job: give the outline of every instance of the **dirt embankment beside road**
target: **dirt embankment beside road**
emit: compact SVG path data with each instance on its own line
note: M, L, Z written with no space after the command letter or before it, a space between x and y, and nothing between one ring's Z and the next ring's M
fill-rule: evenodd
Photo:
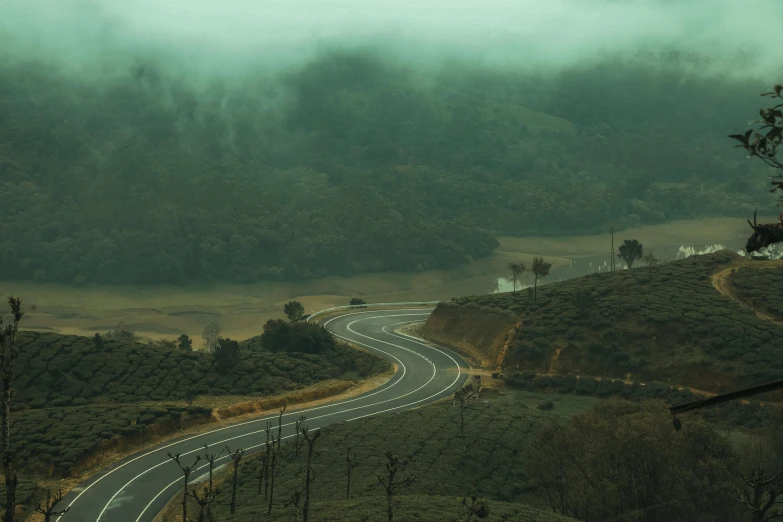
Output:
M420 330L421 335L431 341L453 348L468 358L473 366L494 370L501 364L510 340L519 324L518 319L513 313L491 308L476 306L462 306L445 302L438 305Z

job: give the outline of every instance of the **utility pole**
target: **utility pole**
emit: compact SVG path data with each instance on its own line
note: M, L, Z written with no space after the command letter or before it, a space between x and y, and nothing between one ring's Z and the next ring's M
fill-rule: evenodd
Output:
M614 246L614 227L612 224L611 229L611 245L610 266L610 271L614 272L614 259L615 255Z

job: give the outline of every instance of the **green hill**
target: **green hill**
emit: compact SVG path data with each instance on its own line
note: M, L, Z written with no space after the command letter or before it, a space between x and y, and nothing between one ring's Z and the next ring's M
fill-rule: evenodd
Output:
M479 499L488 502L490 517L486 520L530 522L571 521L560 512L592 514L588 519L605 520L642 513L649 522L684 521L736 522L745 510L727 494L738 486L732 443L712 425L689 416L680 432L674 430L664 402L630 402L565 395L504 391L466 402L464 413L464 434L460 430L460 407L446 400L411 411L383 415L325 427L314 448L311 520L386 520L386 498L377 478L386 474L384 451L390 451L404 463L396 477L398 481L412 475L415 479L395 493L395 520L449 522L466 519L460 500L474 489ZM262 460L258 454L243 459L239 467L235 515L230 515L231 466L218 472L219 494L211 509L216 520L294 520L294 508L286 504L294 490L302 488L307 453L296 454L290 439L280 448L271 517L265 513L270 503L258 489ZM346 500L346 455L350 449L358 466L352 471L350 499ZM180 498L172 500L161 522L174 522L181 512ZM559 453L566 438L577 436L571 442L576 453ZM558 486L565 497L565 508L558 505ZM188 510L195 518L199 507L192 503ZM622 443L623 452L615 450Z
M725 251L712 254L695 256L648 269L644 267L592 275L540 287L537 301L528 291L461 298L439 305L432 318L433 324L453 306L465 311L475 328L482 328L482 308L509 310L518 316L520 323L508 346L503 368L558 374L596 376L647 382L654 381L718 392L778 379L783 371L783 353L776 344L783 335L783 324L757 315L743 303L752 297L775 311L777 294L780 262L770 262L779 269L771 269ZM728 276L732 286L738 289L737 296L718 292L719 278Z
M191 76L178 65L146 58L107 59L104 69L82 71L79 76L50 62L0 60L0 272L7 279L74 283L173 283L297 279L388 270L411 271L452 267L492 253L497 235L567 235L605 231L611 223L621 227L708 215L749 216L755 208L772 211L775 200L766 193L763 167L732 150L725 135L759 111L755 100L766 84L715 77L680 59L619 58L564 71L556 77L504 70L479 70L458 64L434 70L410 68L369 52L334 52L273 77L263 70L247 70L243 80Z
M261 398L294 390L329 379L355 379L385 371L391 367L381 358L338 344L325 347L320 353L270 352L262 347L259 336L240 343L240 360L234 368L219 373L212 354L106 337L100 347L90 338L24 331L17 340L20 348L15 377L11 438L19 468L35 476L73 476L102 461L104 456L123 452L161 436L213 420L211 402L227 395ZM190 391L200 397L196 406L186 405Z

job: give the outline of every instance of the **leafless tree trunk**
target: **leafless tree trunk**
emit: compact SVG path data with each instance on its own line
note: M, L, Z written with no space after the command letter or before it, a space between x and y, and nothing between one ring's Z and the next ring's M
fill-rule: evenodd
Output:
M395 493L399 488L404 486L415 480L415 475L409 475L405 478L401 480L396 480L396 475L405 464L400 462L398 458L389 451L383 453L388 461L386 465L387 473L387 479L377 476L379 484L382 485L386 493L387 501L387 517L388 522L393 522L393 498Z
M302 426L301 429L302 436L308 445L308 454L306 470L305 485L305 496L303 510L303 522L308 522L311 486L314 476L312 468L312 463L315 444L321 433L319 429L315 430L311 435L307 426Z
M357 456L354 451L352 453L352 448L348 447L346 454L346 463L347 479L346 496L346 500L350 498L351 477L353 469L355 469L359 464L357 461Z
M276 441L273 434L272 439L272 451L270 465L270 489L268 507L267 514L271 515L272 511L274 494L275 479L278 472L276 468L277 458L280 452L279 439ZM274 445L277 441L277 446Z
M2 316L0 318L0 373L3 389L2 426L0 430L0 450L3 456L3 469L6 482L6 504L2 522L14 522L16 499L16 492L18 480L13 461L13 457L10 447L10 417L12 393L12 382L14 375L16 358L18 354L18 348L16 344L16 337L19 323L24 314L21 310L21 299L10 296L8 302L13 318L11 323L2 327Z
M266 465L267 455L266 450L262 448L260 457L261 465L259 469L258 484L258 488L257 493L259 496L261 495L264 482L264 477Z
M234 452L231 452L228 446L225 447L226 451L231 458L233 463L232 484L232 490L230 508L230 512L233 516L235 512L236 495L238 484L238 471L239 465L244 453L244 449L238 449Z
M294 445L294 449L291 455L292 458L299 455L301 448L304 443L303 439L300 440L300 430L302 426L306 419L305 415L301 415L296 421L295 430L296 431Z
M211 521L211 504L215 501L217 496L220 492L220 488L212 488L208 486L204 486L203 491L200 496L197 489L190 493L190 495L196 502L199 506L199 513L198 522L206 522L207 520Z
M269 481L269 464L271 456L272 448L272 444L270 444L271 428L271 423L268 421L265 430L266 434L266 438L264 456L263 465L264 495L264 499L268 499Z
M783 504L783 500L778 499L779 489L779 480L783 475L783 470L773 473L767 473L763 467L754 467L749 474L741 476L744 487L739 493L737 501L747 507L751 512L751 522L771 522L777 520L783 520L783 513L778 511L770 512L773 507Z
M182 472L184 481L183 484L183 496L182 503L183 521L187 521L187 508L188 488L189 478L191 474L195 469L198 463L201 459L201 456L197 455L194 463L190 466L184 466L180 461L180 454L172 455L170 452L166 454L178 465Z
M280 411L278 419L277 445L278 452L280 449L280 447L282 439L282 418L287 408L287 403Z
M208 491L211 492L213 491L213 474L215 461L223 454L223 449L219 454L209 453L208 451L208 447L206 444L203 449L205 449L204 458L208 463ZM205 515L208 520L212 520L211 507L211 502L205 504L206 513Z
M298 488L293 491L289 499L283 506L286 507L293 506L295 511L295 516L294 521L299 522L301 514L300 504L302 496L302 491Z
M55 511L54 508L63 498L63 493L60 488L54 495L51 490L47 488L45 502L39 503L33 510L43 516L44 522L50 522L52 517L60 517L71 509L68 507L61 511Z

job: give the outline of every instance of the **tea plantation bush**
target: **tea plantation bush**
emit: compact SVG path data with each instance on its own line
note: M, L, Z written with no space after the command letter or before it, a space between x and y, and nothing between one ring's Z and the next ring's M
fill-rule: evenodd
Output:
M780 319L783 319L783 303L780 298L783 285L783 268L765 269L757 269L746 267L741 267L730 273L729 280L734 295L748 305L753 306Z
M740 257L725 251L712 254L696 256L654 267L651 271L644 267L592 275L542 286L537 302L525 292L457 298L456 305L494 307L512 311L522 317L522 323L510 345L505 365L566 374L582 374L624 378L630 373L634 379L647 382L656 380L714 391L720 391L777 380L783 371L783 351L777 348L778 340L783 338L783 327L771 321L762 319L732 299L717 292L711 283L710 274L727 267ZM779 278L783 272L767 269L740 269L734 276L740 276L745 270L759 272L756 277ZM781 287L775 278L766 293Z
M589 409L596 401L590 397L556 396L512 391L484 401L468 401L465 406L464 436L460 436L460 410L449 402L437 403L418 409L326 426L316 446L317 456L313 462L316 479L312 486L313 511L310 520L386 520L386 502L376 476L385 474L384 451L391 451L409 463L398 479L410 473L417 475L416 480L398 492L400 507L394 519L430 521L452 520L426 506L406 507L403 499L411 496L456 497L455 507L459 507L460 498L475 485L480 496L490 501L524 503L530 500L533 491L526 483L523 451L543 426ZM265 504L257 494L260 459L256 455L244 458L239 469L239 483L235 516L229 513L230 481L224 482L213 511L215 520L253 521L258 520L293 521L293 509L282 506L293 490L301 487L307 451L291 456L291 440L282 445L284 455L278 461L280 474L276 479L273 516L267 517ZM355 518L327 504L346 500L345 468L346 450L350 447L355 453L359 464L352 474L351 499L366 505L359 513L352 508L348 512L360 515ZM561 520L542 504L540 512L516 503L518 515L507 519L527 522ZM551 411L539 411L535 406L548 398L558 405ZM173 522L179 511L175 508L173 517L164 517L162 522ZM499 514L489 520L504 520Z
M145 400L171 400L182 399L187 388L195 387L199 394L222 395L268 395L298 388L323 380L340 377L348 372L362 377L387 369L389 364L379 358L335 343L319 355L284 351L273 353L263 348L258 337L241 343L240 362L227 373L218 373L212 356L207 353L152 346L126 340L106 339L98 348L91 338L26 331L19 336L20 352L15 383L15 409L84 405L95 400L111 400L123 403Z
M158 407L146 407L138 405L107 405L103 404L61 408L48 408L19 412L13 415L11 421L11 441L17 467L27 472L47 476L51 475L70 476L72 469L117 436L136 436L141 440L149 425L172 422L179 427L194 418L211 416L211 409L200 407L183 408L170 406Z

